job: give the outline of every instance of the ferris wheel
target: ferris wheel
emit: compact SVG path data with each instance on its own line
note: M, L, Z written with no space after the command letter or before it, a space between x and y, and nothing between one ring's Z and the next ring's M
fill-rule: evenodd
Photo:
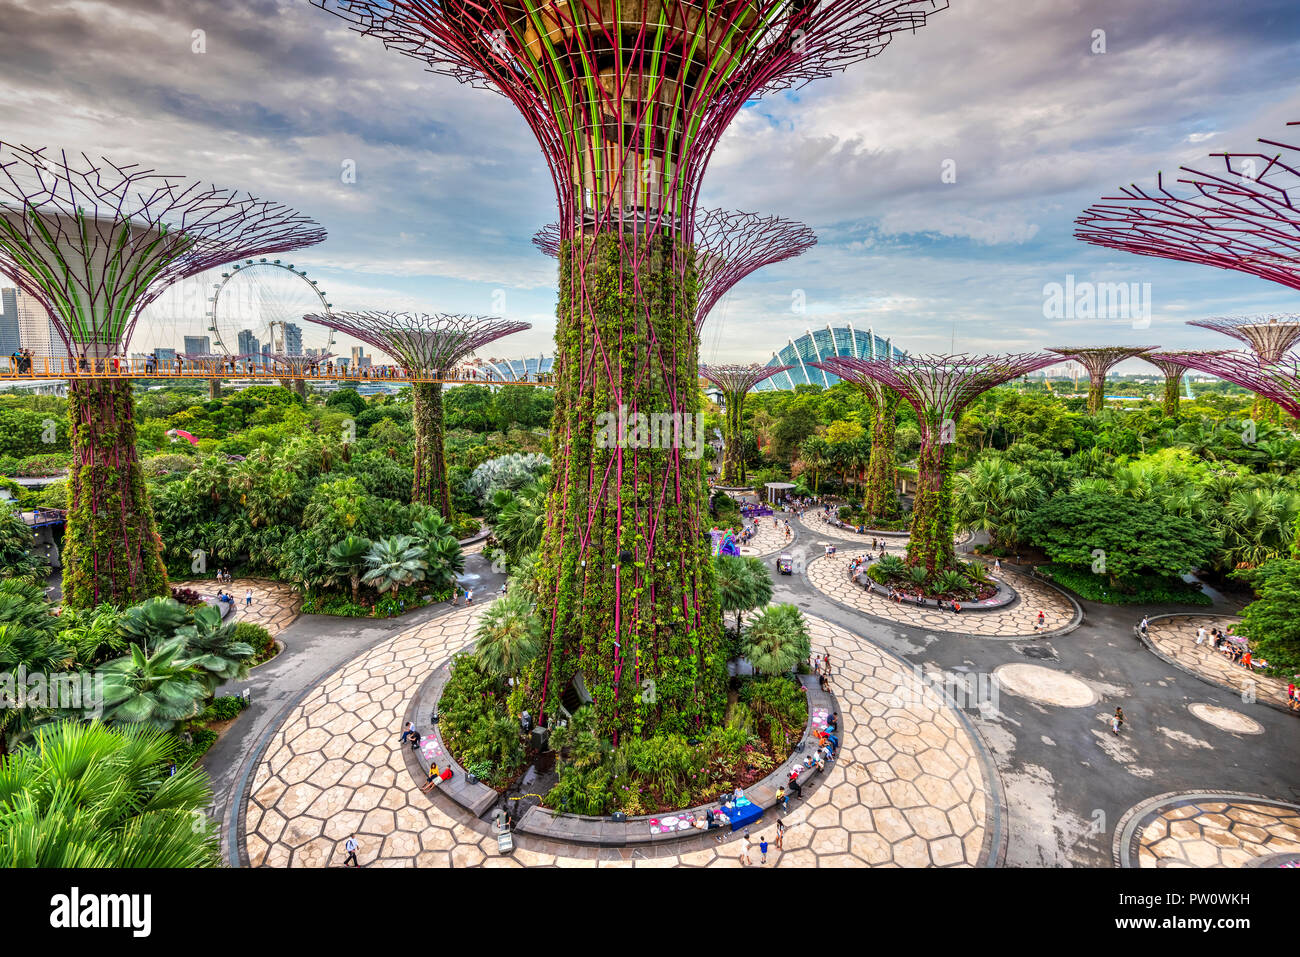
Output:
M212 336L213 353L231 356L266 352L285 355L308 355L329 352L335 341L333 329L318 324L304 322L303 315L331 313L332 306L316 281L290 263L262 258L245 260L222 271L209 300L208 329Z

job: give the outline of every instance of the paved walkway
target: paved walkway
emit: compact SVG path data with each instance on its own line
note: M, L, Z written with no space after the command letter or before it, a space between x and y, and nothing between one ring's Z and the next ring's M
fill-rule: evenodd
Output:
M325 866L342 864L341 840L356 832L363 866L740 866L739 834L718 845L707 839L640 849L603 849L566 846L519 836L512 857L498 856L495 835L483 821L470 820L442 796L420 794L396 743L411 696L433 669L468 643L481 606L455 612L405 631L355 657L291 709L256 766L245 823L248 855L252 866ZM809 618L815 653L829 653L835 675L832 686L841 704L842 752L808 802L792 801L784 850L769 852L769 866L970 866L981 863L990 808L980 749L961 718L908 667L864 639L826 621ZM774 840L775 814L771 812L751 834Z
M741 554L747 556L764 556L777 553L792 546L796 532L793 526L789 535L787 536L784 522L793 517L788 513L778 513L775 517L780 524L773 526L773 516L758 516L754 521L757 525L758 531L755 537L746 544L741 546Z
M849 578L846 555L821 556L809 564L807 574L809 581L816 589L835 601L867 615L918 628L979 637L1032 637L1066 627L1074 618L1074 608L1066 598L1054 589L1004 566L1001 577L1017 591L1021 599L1011 605L994 611L957 613L941 609L891 601L886 597L872 594ZM1041 609L1046 621L1040 632L1036 631L1037 615Z
M1175 800L1148 811L1139 823L1136 835L1137 867L1224 868L1250 866L1260 859L1277 855L1300 855L1300 808L1293 805L1262 803L1242 797L1208 795L1188 802Z
M1177 663L1215 683L1237 692L1246 697L1254 697L1287 707L1287 682L1247 670L1213 649L1208 633L1213 628L1225 629L1240 620L1234 617L1221 617L1201 615L1180 615L1151 621L1148 626L1148 638L1154 647ZM1197 630L1203 626L1208 634L1206 639L1199 647L1195 641Z
M837 527L826 520L820 508L814 508L803 513L799 520L813 535L857 543L864 549L868 547L873 537L880 538L881 536L869 533L861 534L851 529ZM896 551L900 546L905 552L907 541L907 536L886 538L891 551Z
M231 620L252 622L266 628L273 638L295 621L301 612L302 598L290 585L265 579L239 578L228 584L219 585L212 580L173 582L173 586L193 589L205 597L215 597L218 588L238 599ZM245 605L245 595L250 588L254 594L252 606Z

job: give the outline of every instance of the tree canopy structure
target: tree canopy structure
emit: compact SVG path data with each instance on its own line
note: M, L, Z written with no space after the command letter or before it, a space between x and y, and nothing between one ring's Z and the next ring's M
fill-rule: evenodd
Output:
M817 244L816 233L805 224L780 217L714 209L698 213L695 224L695 251L698 293L696 312L696 328L701 329L714 307L740 281L760 268L797 257ZM559 258L562 241L560 224L554 222L536 233L532 241L538 249L550 256Z
M893 360L868 360L845 357L824 360L828 370L857 386L871 379L894 391L916 411L921 431L921 446L918 456L918 487L913 505L907 561L932 575L956 564L953 542L955 527L952 494L952 473L949 449L956 439L956 421L975 398L992 388L1058 361L1052 354L1030 353L972 357L964 355L911 356Z
M1260 138L1268 151L1211 153L1212 167L1205 171L1182 165L1177 182L1182 189L1178 195L1166 186L1163 174L1158 174L1154 189L1132 185L1088 208L1076 220L1076 238L1096 245L1142 255L1204 264L1246 273L1300 290L1300 145Z
M1118 347L1062 348L1054 348L1049 351L1064 357L1079 362L1089 374L1090 384L1087 405L1088 412L1093 415L1100 411L1104 402L1106 376L1109 370L1120 362L1133 357L1145 357L1144 354L1154 351L1157 347Z
M1265 362L1276 362L1300 341L1300 315L1267 315L1254 316L1217 317L1187 322L1189 325L1213 330L1237 339L1246 344Z
M412 377L416 442L412 501L438 507L445 518L453 518L444 446L442 382L418 381L420 377L436 380L474 353L478 348L531 327L529 323L469 315L370 311L308 315L303 318L353 337L389 355Z
M701 366L699 375L722 391L725 405L725 445L723 461L722 478L724 485L735 486L745 481L745 467L743 441L743 405L746 394L757 384L776 374L788 370L790 366L734 365Z
M1275 362L1267 362L1254 352L1242 350L1219 352L1180 352L1154 353L1149 358L1162 360L1207 373L1237 384L1275 403L1293 417L1300 418L1300 357L1293 353L1285 355Z
M512 101L535 134L553 179L558 204L560 275L552 437L554 482L537 588L549 620L547 648L521 680L524 695L540 718L555 713L578 674L591 695L602 732L614 734L693 730L719 722L725 710L725 659L709 554L702 534L706 501L701 461L681 443L640 443L638 430L618 429L615 442L599 424L611 415L621 422L666 416L675 422L698 421L701 399L697 376L701 264L695 250L699 188L715 146L744 105L761 96L798 87L880 53L897 33L918 29L946 0L709 0L312 0L393 49L426 62L431 71L498 92Z
M307 384L304 376L317 373L322 365L334 358L334 354L324 354L306 355L295 353L274 352L261 354L263 358L269 362L273 370L284 375L281 384L286 388L292 389L305 399L307 392Z
M129 165L0 143L0 269L47 310L71 357L91 365L124 352L140 312L172 282L236 258L292 250L323 241L325 232L317 223L287 208L249 196ZM166 574L136 452L131 383L127 378L75 378L70 383L68 400L74 461L70 470L63 587L64 598L74 609L108 602L124 606L167 591Z
M897 491L896 454L896 439L897 409L901 399L899 394L881 381L858 373L857 362L862 361L854 357L829 357L822 362L812 365L850 382L862 393L868 404L872 414L871 448L868 464L863 508L870 518L892 521L899 519L902 510ZM849 374L841 373L841 369L848 370Z

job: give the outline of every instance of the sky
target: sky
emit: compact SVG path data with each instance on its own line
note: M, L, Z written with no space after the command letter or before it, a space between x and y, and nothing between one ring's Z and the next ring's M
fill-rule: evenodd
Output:
M883 54L795 92L748 105L721 140L704 180L702 205L780 215L809 223L820 237L812 252L753 274L717 306L703 329L702 361L761 362L809 328L848 323L875 331L911 353L1022 351L1052 346L1106 344L1209 348L1231 344L1216 333L1185 326L1189 319L1226 314L1300 312L1300 294L1236 272L1103 250L1072 239L1073 220L1085 207L1131 182L1146 184L1184 164L1210 169L1214 150L1252 150L1258 137L1300 141L1286 121L1300 119L1300 2L1277 0L953 0L920 31L895 37ZM534 327L479 354L521 358L553 351L556 264L530 246L531 234L555 217L555 193L535 139L506 99L434 74L300 0L0 0L0 140L86 153L208 180L293 206L326 226L327 242L286 256L316 280L335 309L406 309L503 315ZM1045 318L1044 287L1074 282L1151 283L1151 321ZM207 275L150 307L130 351L170 344L176 321L200 332ZM1119 371L1152 371L1134 360Z

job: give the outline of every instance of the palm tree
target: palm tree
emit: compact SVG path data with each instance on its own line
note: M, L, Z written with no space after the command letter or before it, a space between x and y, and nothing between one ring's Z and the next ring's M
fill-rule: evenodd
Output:
M394 593L400 588L424 579L428 565L425 550L414 542L413 537L400 535L374 542L364 560L368 569L363 578L364 582L373 586L382 594L390 591Z
M213 797L205 771L195 766L180 767L171 775L166 773L179 745L174 735L138 726L115 727L66 721L37 730L35 747L22 747L0 766L0 827L6 838L0 842L0 867L87 868L164 867L169 868L216 867L220 862L216 830L194 826Z
M194 668L184 656L184 642L180 639L172 639L159 645L152 654L146 654L142 646L132 643L129 656L106 663L103 669L104 722L133 723L170 730L181 722L198 714L201 701L207 697L207 689L196 678Z
M1273 558L1287 557L1294 537L1296 520L1300 513L1300 493L1283 490L1252 489L1233 492L1214 525L1224 538L1223 557L1229 567L1256 567Z
M28 674L47 674L66 671L75 663L75 653L50 630L25 627L19 623L0 623L0 674L17 672L20 668ZM28 729L48 718L53 711L48 702L40 705L25 700L21 697L24 687L15 688L15 700L5 700L9 694L0 694L0 759L8 753L11 738L20 738Z
M762 560L754 557L728 556L719 555L714 559L715 571L715 587L720 606L724 612L734 612L736 616L736 634L741 632L743 616L746 612L765 605L771 600L773 593L772 580Z
M494 535L505 550L507 556L512 563L540 545L545 527L548 482L534 482L513 493L501 490L494 494L493 505L497 515L493 528Z
M787 604L766 607L748 623L744 631L743 642L744 655L758 672L766 674L782 674L792 670L809 657L811 649L810 636L802 615L796 606Z
M985 457L978 461L973 468L958 475L955 483L954 508L958 525L969 530L986 532L994 545L1012 544L1018 539L1018 527L1028 514L1044 501L1044 491L1040 482L1030 473L1001 457Z
M65 607L59 619L62 627L59 638L74 650L76 664L83 668L93 667L120 655L128 643L119 630L121 613L111 606L101 605L91 609L74 610Z
M178 630L189 622L188 609L173 598L154 597L127 609L119 620L119 630L128 641L138 644L145 650L149 650L173 638Z
M368 538L349 535L331 547L327 556L330 566L350 581L352 600L355 603L359 601L359 591L362 573L367 555L373 543Z
M517 676L541 651L543 644L542 627L535 614L535 608L528 596L520 592L512 592L492 603L482 616L476 630L476 656L481 668L500 680Z
M188 663L203 673L200 679L206 687L208 695L213 694L222 683L241 680L247 676L250 662L255 653L251 645L236 638L235 621L224 622L219 608L207 604L194 609L191 623L176 630L176 637L183 642L183 653Z

